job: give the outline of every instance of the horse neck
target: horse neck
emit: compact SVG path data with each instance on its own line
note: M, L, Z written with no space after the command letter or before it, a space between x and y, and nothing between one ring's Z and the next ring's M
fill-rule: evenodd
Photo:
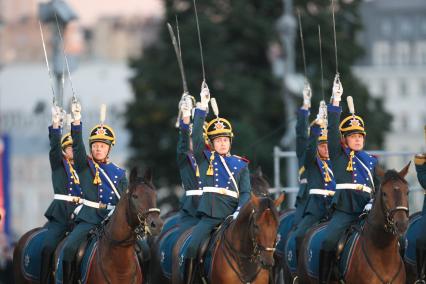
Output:
M128 195L123 195L118 203L112 216L111 217L110 221L105 229L107 234L108 234L109 238L104 238L110 243L114 242L111 239L118 241L124 240L130 237L132 233L132 229L128 222L127 218L128 202Z
M233 223L227 233L227 237L231 240L233 244L235 249L241 253L246 254L251 254L254 248L253 246L252 235L250 232L250 216L252 216L252 208L244 208L247 209L243 211Z
M391 232L386 232L384 228L386 220L383 210L383 201L381 197L381 189L376 193L376 197L372 208L367 218L367 221L364 227L364 234L369 241L376 247L382 249L388 247L392 247L397 245L397 239Z

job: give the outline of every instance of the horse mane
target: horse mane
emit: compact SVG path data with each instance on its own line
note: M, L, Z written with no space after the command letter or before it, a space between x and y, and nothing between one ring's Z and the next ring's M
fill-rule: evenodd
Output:
M263 212L267 210L267 209L271 209L272 215L277 222L279 218L278 213L275 207L274 202L270 197L266 196L259 196L258 198L260 199L259 206L257 210L259 212ZM241 217L248 217L251 213L254 208L254 206L250 199L243 207L240 212ZM253 198L253 197L254 196L250 197Z
M407 184L407 181L402 177L399 174L396 170L392 169L393 170L388 170L386 171L383 179L382 184L384 184L389 181L401 181L405 184Z
M263 174L260 174L257 172L250 175L250 179L252 190L253 193L258 196L265 196L265 197L269 196L269 192L268 190L270 186L270 185L267 179Z

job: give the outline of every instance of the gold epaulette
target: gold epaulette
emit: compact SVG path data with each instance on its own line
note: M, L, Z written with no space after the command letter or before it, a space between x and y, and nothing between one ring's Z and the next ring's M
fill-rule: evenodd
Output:
M421 154L415 155L414 159L415 165L421 166L421 165L425 164L426 160L426 152L425 154Z

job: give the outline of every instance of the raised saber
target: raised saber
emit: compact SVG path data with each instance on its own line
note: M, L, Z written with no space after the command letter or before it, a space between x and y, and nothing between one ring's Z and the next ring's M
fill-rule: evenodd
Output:
M338 58L337 43L336 32L335 15L334 4L334 0L331 0L332 10L333 29L334 35L334 41L335 57L336 71L336 75L339 76L338 65Z
M322 50L321 30L320 25L318 25L318 26L318 31L319 43L320 57L320 61L321 79L321 88L322 96L323 100L325 100L324 89L324 84L323 67Z
M66 65L68 75L70 82L71 87L73 95L73 102L77 101L74 88L73 86L71 74L67 57L65 50L65 47L63 38L61 33L57 16L56 12L55 15L56 24L60 38L62 45L62 49Z
M50 80L51 89L53 98L53 105L55 105L56 104L55 99L55 94L53 81L51 72L48 60L45 44L43 32L41 23L39 20L39 25L42 42L42 43L44 54L45 59L48 72L48 73Z
M168 24L167 22L167 27L170 35L176 56L181 76L182 81L183 93L181 99L181 101L184 96L189 95L185 73L183 65L180 47L177 40L172 27L169 22ZM180 109L179 108L177 119L175 125L176 128L180 127L179 126L180 120L182 116Z
M197 30L199 46L200 50L201 63L202 67L203 82L202 85L203 87L207 87L207 83L206 80L204 62L203 53L203 49L202 45L200 29L199 24L197 9L196 4L196 0L193 0L194 9L196 21Z
M302 26L301 19L300 10L297 10L298 15L298 19L299 27L300 36L302 51L302 55L304 71L305 79L306 83L308 81L307 78L306 58L305 53L304 42Z

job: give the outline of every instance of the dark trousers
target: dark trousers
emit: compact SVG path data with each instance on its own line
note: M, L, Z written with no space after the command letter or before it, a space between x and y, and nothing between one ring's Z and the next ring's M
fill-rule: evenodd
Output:
M182 210L180 211L179 224L179 235L181 234L191 227L195 226L200 220L200 218L195 217L191 215L184 210Z
M65 224L60 223L54 220L52 220L47 223L45 227L48 231L46 235L45 236L42 246L42 250L48 251L53 253L55 250L60 241L64 238L68 228L69 227Z
M349 228L352 224L358 221L358 214L350 214L342 211L336 210L333 214L327 227L325 230L325 238L322 244L322 249L327 252L336 251L338 242L345 230Z
M203 241L208 238L211 233L215 227L222 223L223 219L213 218L206 215L203 215L201 219L193 229L191 239L188 246L186 253L186 258L196 258L198 249Z
M87 236L90 230L96 226L96 225L84 222L79 222L73 230L68 236L65 242L63 249L63 261L67 261L69 262L73 261L80 245L83 241L87 239Z

